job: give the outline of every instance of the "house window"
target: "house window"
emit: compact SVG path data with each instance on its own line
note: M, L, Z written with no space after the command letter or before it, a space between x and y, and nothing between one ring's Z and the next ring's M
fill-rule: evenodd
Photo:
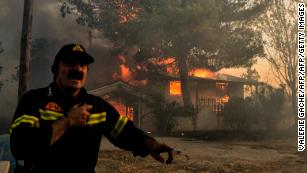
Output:
M170 81L169 86L169 95L172 96L180 96L182 95L181 88L181 82L179 81Z
M222 96L227 95L227 92L228 88L227 90L228 84L229 83L217 82L216 85L216 91L218 96Z

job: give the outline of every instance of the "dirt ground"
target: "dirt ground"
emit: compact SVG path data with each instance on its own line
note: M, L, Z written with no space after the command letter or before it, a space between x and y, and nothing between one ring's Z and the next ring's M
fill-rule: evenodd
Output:
M229 141L207 141L195 140L184 138L161 138L157 138L160 142L164 142L174 147L175 149L175 157L172 165L161 164L150 157L143 158L139 157L135 157L129 152L120 150L114 147L104 139L101 145L101 150L96 168L96 173L181 173L242 173L249 172L272 173L307 173L307 151L301 152L297 152L296 143L296 139L269 140L253 142L247 141Z

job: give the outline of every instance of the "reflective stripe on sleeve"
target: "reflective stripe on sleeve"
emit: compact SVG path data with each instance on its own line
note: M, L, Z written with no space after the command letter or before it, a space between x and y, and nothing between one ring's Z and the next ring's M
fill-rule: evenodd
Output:
M20 117L15 120L12 125L10 131L22 123L27 123L32 125L29 127L34 127L39 128L39 119L37 117L29 115L24 115Z
M98 124L98 123L106 121L106 112L102 112L100 113L90 114L88 118L87 125L91 125L89 126L93 125Z
M62 113L57 112L49 110L47 110L39 109L40 114L41 118L41 119L46 120L56 120L64 116L64 114Z
M128 121L128 118L123 116L120 116L114 128L111 132L112 133L110 133L112 137L116 138L122 131Z

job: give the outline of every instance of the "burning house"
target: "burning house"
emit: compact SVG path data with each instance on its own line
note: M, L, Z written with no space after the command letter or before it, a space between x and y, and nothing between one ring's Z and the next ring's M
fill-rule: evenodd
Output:
M197 114L197 130L216 130L223 129L223 113L224 105L231 97L244 97L244 87L245 81L241 78L223 74L214 73L208 70L200 69L195 69L189 73L188 81L190 90L189 93L191 97L191 100ZM91 91L92 94L102 97L109 102L118 110L120 114L128 117L135 122L136 125L146 131L157 131L152 120L149 120L143 117L153 109L147 104L150 97L140 91L140 89L126 82L119 80ZM163 74L158 74L160 89L167 101L172 102L176 102L183 106L181 88L181 84L178 76L167 73ZM190 116L176 116L173 118L177 121L177 125L174 130L177 131L186 131L193 130L192 122Z
M189 92L191 99L192 104L196 112L197 116L197 130L220 130L224 128L223 122L223 118L224 104L228 102L230 98L236 97L240 98L244 98L244 85L247 83L244 79L229 75L216 73L210 71L205 69L193 69L189 74L188 82L189 84ZM180 80L178 76L166 74L161 77L165 87L163 89L167 100L171 102L175 101L182 105L183 105L181 88L181 84ZM177 122L176 131L188 131L193 129L191 118L187 116L180 116L176 117Z
M171 57L159 59L160 58L153 58L148 61L152 64L158 66L163 70L154 71L149 78L141 80L136 80L134 74L136 72L128 67L126 57L122 56L118 56L120 62L119 71L113 74L113 78L115 82L105 85L90 92L93 94L102 97L114 106L118 110L121 115L129 117L139 127L146 131L157 132L157 125L159 120L153 120L156 118L149 118L148 114L152 114L154 108L153 107L151 97L143 93L141 88L145 88L150 86L162 94L167 102L176 102L183 107L183 103L180 80L175 58ZM235 97L244 98L244 85L249 83L244 79L229 75L216 73L206 69L196 69L189 70L187 81L189 86L189 92L192 104L197 115L197 130L219 130L224 128L223 119L224 104L231 98ZM193 130L191 116L182 114L173 117L177 123L174 131L186 131Z
M126 116L131 120L139 127L141 127L141 118L144 111L143 110L144 105L143 103L144 99L146 99L144 94L140 92L137 88L131 85L120 80L109 84L107 84L99 88L90 91L90 93L103 98L104 100L108 101L111 105L115 107L119 113L123 116Z

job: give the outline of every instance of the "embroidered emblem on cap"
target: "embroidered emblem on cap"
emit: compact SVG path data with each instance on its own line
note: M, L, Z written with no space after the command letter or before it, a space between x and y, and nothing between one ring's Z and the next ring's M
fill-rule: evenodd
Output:
M84 50L81 46L77 44L78 45L74 46L73 51L77 51L84 52Z

